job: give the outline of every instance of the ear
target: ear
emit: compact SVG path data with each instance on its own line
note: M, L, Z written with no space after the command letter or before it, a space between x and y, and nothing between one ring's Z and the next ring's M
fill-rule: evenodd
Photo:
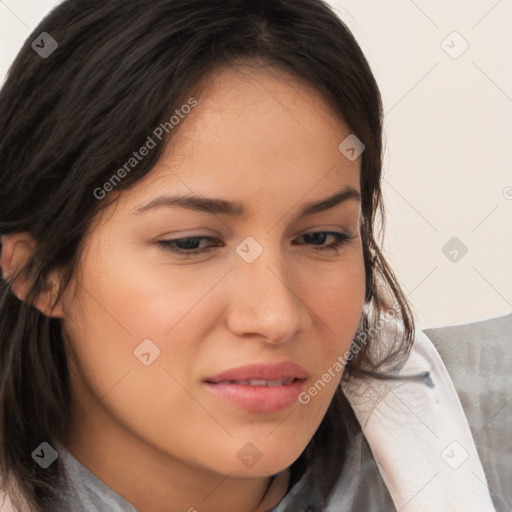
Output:
M37 248L37 241L28 233L16 233L2 236L2 250L0 260L0 265L2 272L2 279L11 281L11 290L21 301L25 301L30 288L30 279L28 273L24 268L27 264ZM47 316L51 317L64 318L64 312L60 300L52 310L52 306L57 290L57 286L59 275L57 271L50 275L48 284L35 301L34 306Z

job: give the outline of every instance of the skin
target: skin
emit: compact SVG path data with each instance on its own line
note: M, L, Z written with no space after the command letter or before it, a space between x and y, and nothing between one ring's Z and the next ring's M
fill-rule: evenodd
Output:
M318 201L347 186L359 191L361 157L349 162L337 147L351 132L316 91L286 73L270 68L245 67L218 70L197 94L198 105L185 117L156 167L131 189L118 193L118 202L102 212L86 240L75 280L51 315L62 318L65 338L69 344L73 399L72 426L65 445L82 463L141 512L182 512L194 507L200 512L227 510L252 512L265 495L272 475L288 467L302 453L326 413L342 372L306 405L298 404L277 413L249 413L209 393L202 385L203 378L248 363L290 360L302 365L309 373L306 390L349 348L360 319L364 297L364 268L360 226L360 203L352 198L327 210L299 219L296 214L305 202ZM195 194L242 202L248 213L240 218L163 206L138 215L133 211L163 194ZM174 254L156 242L190 236L217 237L222 243L206 253L190 257ZM1 267L6 275L22 263L35 242L26 234L5 236ZM331 235L316 243L303 235L319 231L337 231L355 237L338 249L318 250L335 242ZM148 337L162 352L148 367L134 356L135 348ZM263 248L263 254L249 264L234 250L249 235ZM262 458L249 469L236 455L248 441L261 451ZM26 287L21 276L13 289L21 298ZM47 312L48 297L42 295L37 307ZM216 243L202 239L201 248Z

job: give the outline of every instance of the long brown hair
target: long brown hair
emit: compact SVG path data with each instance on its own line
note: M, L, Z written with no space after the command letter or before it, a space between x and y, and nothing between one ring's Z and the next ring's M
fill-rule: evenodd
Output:
M73 276L82 243L97 213L109 203L108 198L99 202L94 193L145 142L154 129L182 104L192 87L217 66L256 60L293 73L315 87L364 144L360 184L362 199L362 235L366 282L365 305L354 341L358 348L348 362L343 377L374 375L388 363L403 361L413 341L414 323L409 303L379 248L377 236L383 233L384 211L381 194L382 110L380 93L366 59L348 28L323 0L66 0L49 14L30 35L12 65L0 94L0 234L28 232L39 242L26 268L32 287L23 303L10 290L12 282L0 281L0 472L6 489L9 478L17 484L22 498L36 511L53 510L63 471L60 459L43 471L30 454L41 442L61 439L69 427L70 393L67 353L59 319L45 316L32 305L45 288L51 270L66 269L59 289L61 294ZM320 426L304 452L291 466L291 486L303 475L312 475L299 497L287 510L321 510L339 475L346 445L346 432L357 423L340 386ZM393 322L399 327L385 354L371 355L380 317L391 308L396 314ZM115 187L124 190L141 180L155 165L167 140L162 138L152 152ZM52 54L42 58L30 45L44 31L59 44Z

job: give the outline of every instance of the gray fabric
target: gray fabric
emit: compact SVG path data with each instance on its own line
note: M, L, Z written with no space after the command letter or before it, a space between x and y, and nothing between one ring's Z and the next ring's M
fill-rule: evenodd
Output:
M61 444L58 444L58 451L64 465L69 484L68 492L60 497L62 501L57 512L137 512L137 510L127 501L105 484L83 465Z
M512 512L512 314L473 323L428 329L424 330L440 354L454 383L469 424L486 477L493 502L497 512Z
M354 512L396 512L396 509L366 440L361 432L351 443L351 451L344 465L344 469L332 494L325 512L349 511Z
M359 427L351 436L349 443L350 447L340 475L333 491L329 497L327 505L323 508L323 512L396 512L396 509L367 442ZM306 483L307 476L304 476L271 512L282 512L286 506L293 505L290 510L310 510L307 505L298 496L302 495L302 490Z

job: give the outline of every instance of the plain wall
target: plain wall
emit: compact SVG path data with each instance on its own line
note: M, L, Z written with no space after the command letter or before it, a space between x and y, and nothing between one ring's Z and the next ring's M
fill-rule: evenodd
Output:
M463 323L504 315L512 310L512 117L512 2L506 0L330 0L331 4L354 34L368 59L382 92L385 116L384 193L387 213L384 251L415 309L422 328ZM24 41L49 10L60 2L55 0L0 0L0 83ZM453 245L444 246L454 237ZM463 244L468 252L462 256Z

